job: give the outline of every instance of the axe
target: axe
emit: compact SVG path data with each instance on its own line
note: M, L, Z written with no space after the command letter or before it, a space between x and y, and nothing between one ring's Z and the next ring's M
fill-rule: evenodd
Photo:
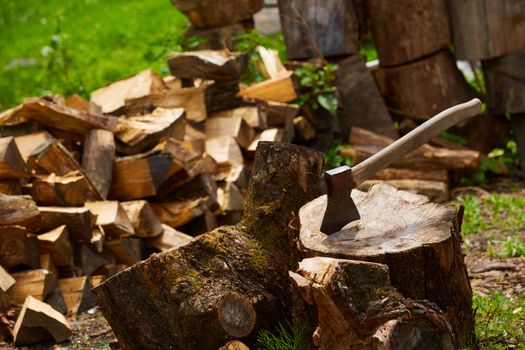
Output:
M325 172L325 176L327 191L327 206L322 221L321 232L328 235L337 232L349 223L360 219L359 213L351 197L351 192L354 187L361 183L380 170L385 168L397 160L426 143L433 137L454 125L464 120L477 115L482 111L482 105L480 99L474 99L468 102L454 106L438 114L407 134L364 161L351 168L347 166L338 167Z

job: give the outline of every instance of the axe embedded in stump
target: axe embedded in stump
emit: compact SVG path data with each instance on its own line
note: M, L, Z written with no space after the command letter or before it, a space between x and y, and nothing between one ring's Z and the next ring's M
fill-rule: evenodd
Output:
M327 171L325 175L327 186L327 203L320 231L326 234L333 234L349 223L359 219L360 215L351 197L351 192L354 186L366 180L377 172L387 167L395 161L413 151L427 142L433 137L454 125L464 120L480 114L482 110L480 99L474 99L468 102L454 106L440 113L366 160L352 168L344 166Z

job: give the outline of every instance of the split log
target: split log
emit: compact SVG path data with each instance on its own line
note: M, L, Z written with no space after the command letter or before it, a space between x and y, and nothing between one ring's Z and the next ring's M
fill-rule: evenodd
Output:
M223 81L239 80L244 72L248 62L248 55L245 53L235 52L231 52L227 50L215 51L207 50L205 51L194 51L174 53L170 54L167 59L171 74L179 78L196 79L201 79Z
M303 116L299 116L293 119L294 133L296 135L303 141L308 141L313 139L316 135L316 130L315 128L309 120Z
M211 209L206 209L203 214L192 220L188 223L180 227L182 231L187 232L193 236L197 236L213 230L218 227L217 213L210 210ZM236 224L240 221L240 217L236 223L231 223L232 225Z
M487 91L487 102L490 111L497 114L518 113L525 113L525 67L524 63L525 59L525 49L518 52L489 60L483 61L483 69L485 76ZM525 31L525 6L523 6L523 27ZM525 46L525 35L523 41Z
M40 155L41 150L47 148L55 138L51 134L45 131L39 131L31 133L18 136L14 139L22 157L27 164L31 166L34 164L34 159L39 153ZM111 134L111 132L105 131Z
M119 263L125 264L129 266L133 265L142 259L142 240L134 238L125 238L123 239L108 241L104 245L116 256L118 264Z
M50 254L41 254L40 257L40 268L48 271L56 277L58 277L59 274L57 269L53 262L52 258L51 258Z
M107 280L94 289L101 309L112 327L122 347L126 349L148 349L172 347L176 349L216 349L225 344L232 337L219 321L217 311L222 297L234 293L248 300L257 314L257 321L250 334L241 340L250 346L255 343L256 334L261 329L270 327L289 318L293 302L292 291L287 279L287 271L296 266L294 242L298 234L293 224L298 209L303 203L321 194L320 177L323 162L322 154L308 149L285 144L269 143L260 143L251 180L250 191L242 224L237 226L219 228L196 238L187 245L171 251L155 255ZM156 315L148 322L143 322L145 315ZM134 285L132 289L124 286Z
M27 166L23 159L15 141L14 137L5 137L0 139L0 180L16 179L25 178L29 177L28 170Z
M115 82L92 92L91 97L91 101L101 107L104 114L113 114L118 115L123 113L126 99L138 98L165 91L166 87L161 77L154 73L150 68L129 78Z
M68 266L72 264L72 259L73 255L72 246L69 237L68 230L66 225L63 225L53 230L37 236L39 249L41 253L50 254L56 266Z
M69 312L75 315L79 314L93 308L96 304L96 298L91 292L92 284L87 276L83 276L81 277L67 278L58 280L59 287L64 297L65 302Z
M357 188L363 191L368 191L373 186L380 183L389 184L400 190L422 195L429 197L431 201L441 203L448 201L450 197L448 184L447 182L430 180L413 179L409 177L404 179L374 180L368 180L360 184Z
M402 117L409 117L413 119L425 120L448 108L476 97L476 93L466 81L464 77L457 67L455 59L448 50L442 50L434 55L403 66L380 69L375 75L382 94L385 98L387 106L393 114Z
M274 102L265 102L264 107L267 115L267 120L268 128L279 128L284 129L283 142L291 142L295 135L293 123L293 119L297 114L299 110L297 106L284 103Z
M8 290L8 295L13 302L19 304L23 304L27 297L30 296L42 301L54 290L56 283L56 276L51 273L50 271L42 269L38 269L32 270L12 273L12 277L16 280L15 284Z
M368 2L371 26L381 66L387 67L405 64L416 60L434 53L448 46L451 42L451 37L448 13L447 0L372 0Z
M452 328L444 313L434 305L426 301L417 301L406 299L390 284L388 265L366 262L318 257L303 260L299 265L298 274L290 271L290 276L296 288L307 302L316 305L319 317L319 325L313 340L321 349L348 349L365 350L370 349L393 350L420 349L456 349L455 338Z
M231 136L225 135L226 136L217 137L210 139L206 140L206 151L217 163L219 167L219 170L225 168L229 169L230 167L242 165L244 161L241 151L235 139Z
M86 133L84 137L82 157L82 167L86 174L100 194L103 199L107 198L111 184L113 164L116 148L113 133L102 129L93 129Z
M91 113L99 114L103 113L101 107L92 102L84 100L82 97L76 94L74 94L67 97L64 102L66 106L79 110L79 111Z
M9 270L22 266L36 269L40 267L40 263L37 238L33 235L28 233L25 228L18 226L5 226L0 228L1 233L0 238L0 264Z
M227 343L223 346L218 349L221 350L249 350L249 348L243 343L239 341L235 340Z
M253 158L256 152L258 145L261 141L270 142L288 142L292 141L285 138L285 130L281 128L270 128L272 129L267 129L255 137L255 138L246 150L246 154L248 157Z
M244 196L240 190L235 184L231 183L226 183L218 188L217 195L217 200L219 204L219 208L221 212L232 211L242 211L244 207Z
M131 222L135 233L135 236L145 238L158 236L163 233L163 228L159 220L148 202L143 200L137 200L120 203Z
M108 261L84 244L76 244L74 251L74 266L80 268L83 275L88 276L92 275L96 271L101 267L107 264Z
M215 181L209 174L204 173L197 176L190 181L186 183L181 186L176 188L174 195L172 197L182 200L192 199L206 197L210 197L210 204L212 207L217 200L217 185Z
M7 292L9 288L11 288L16 282L16 281L0 264L0 288L3 292Z
M86 176L77 171L75 171L62 176L56 176L54 173L47 176L36 176L32 183L31 195L38 205L45 206L81 206L87 201L100 199L100 195L89 181Z
M262 46L258 46L254 49L259 55L262 61L256 61L255 63L257 68L266 79L278 78L288 73L288 71L282 62L279 56L279 52L276 50L266 48Z
M366 66L364 59L359 54L345 59L338 63L338 68L335 74L335 86L339 95L339 107L337 114L340 125L340 131L343 139L347 139L352 127L359 127L371 130L379 134L387 136L395 139L398 135L394 129L391 117L379 90L375 83L372 75Z
M11 196L2 194L0 197L0 226L11 226L15 225L25 227L32 231L40 225L40 213L36 204L30 196Z
M64 316L50 306L30 296L25 301L13 331L14 342L16 346L29 345L52 339L57 343L63 342L71 336L72 332L72 327Z
M101 227L107 236L117 238L134 235L134 229L130 220L126 212L119 202L115 201L95 201L93 202L86 202L85 206L91 212L97 216L95 224Z
M228 0L218 0L214 1L200 0L172 0L173 5L180 11L184 13L196 28L211 28L239 22L251 18L252 15L261 10L264 4L263 0L243 0L233 3Z
M240 147L247 148L250 144L255 136L255 132L245 121L241 116L233 116L231 117L218 117L208 118L205 123L205 131L207 138L211 138L225 136L230 136L235 139Z
M62 293L57 285L52 293L48 295L44 301L45 303L49 305L55 310L59 312L64 315L68 314L68 310Z
M456 49L456 55L459 59L470 60L488 59L525 49L525 4L518 1L508 0L495 1L481 0L454 1L449 0L448 4L449 8L454 42ZM465 16L466 12L470 15Z
M357 53L358 25L354 7L352 1L338 0L329 2L316 0L280 0L279 5L281 24L287 50L288 59L303 59L349 55Z
M118 152L123 154L130 155L145 151L155 146L163 139L173 138L181 140L183 138L185 129L185 111L181 108L157 108L149 115L138 116L126 118L119 118L117 129L114 136L118 139L117 148Z
M173 249L178 249L178 248L188 244L194 238L167 225L163 225L163 232L158 236L153 238L147 239L147 243L152 246L161 251L167 251Z
M404 297L419 300L428 300L438 305L452 325L459 347L473 346L474 322L472 308L472 293L461 248L460 221L454 207L430 203L427 197L400 191L389 185L375 185L367 194L356 190L352 192L352 197L361 214L361 219L347 226L342 230L328 236L320 231L321 223L326 206L326 196L321 196L302 207L299 213L301 226L300 241L308 256L324 256L383 263L389 267L392 284Z
M0 181L0 193L5 195L16 196L22 195L22 187L20 181L14 180L8 180L4 181Z
M240 117L252 128L256 129L263 130L267 128L267 118L266 113L262 107L258 106L241 107L216 113L211 116L213 118L231 118Z
M240 165L242 166L237 166L232 168L227 172L217 173L213 175L213 179L217 181L223 181L229 183L235 184L238 188L243 189L248 188L249 183L250 174L245 165Z
M203 197L201 198L192 199L181 201L161 202L151 203L152 208L161 223L165 224L174 228L177 228L204 214L216 201L208 197Z
M62 225L66 224L71 239L75 241L81 241L89 243L92 238L92 229L95 223L95 217L87 208L81 207L39 207L38 209L41 215L41 220L40 231L49 231Z
M56 98L45 97L40 99L30 98L25 100L22 109L20 113L25 117L39 122L49 127L75 133L83 134L92 129L103 129L113 131L116 129L116 118L99 114L94 114L80 111L66 106L63 102Z
M296 90L296 84L293 72L289 72L288 74L278 78L269 79L262 82L253 84L240 90L239 96L246 98L252 98L266 101L281 102L290 102L298 98Z

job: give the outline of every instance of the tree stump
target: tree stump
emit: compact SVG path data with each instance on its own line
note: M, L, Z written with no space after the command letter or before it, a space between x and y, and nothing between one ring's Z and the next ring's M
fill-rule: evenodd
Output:
M357 350L387 350L454 349L455 338L452 329L443 312L427 301L414 301L403 297L390 283L388 267L382 264L322 257L304 259L299 265L298 273L289 272L292 282L307 302L316 305L319 318L319 326L314 336L315 343L323 349L340 350L352 349Z
M472 308L472 293L461 248L460 221L453 207L430 203L427 197L400 191L389 185L379 184L371 188L368 193L354 190L351 195L361 215L361 220L349 224L342 230L328 236L320 231L321 222L326 206L326 196L319 197L302 207L299 213L301 226L300 233L300 242L306 251L307 256L324 256L381 263L388 265L392 284L404 297L419 300L428 300L438 305L452 325L459 347L471 346L474 341L474 322Z
M110 324L123 349L217 349L230 340L241 337L248 346L254 344L257 333L261 328L271 328L290 319L292 310L302 305L293 303L293 289L288 280L288 271L296 269L298 258L297 243L298 235L297 214L301 206L321 194L321 175L324 157L319 152L287 144L260 142L258 147L243 219L238 225L221 227L198 237L188 244L176 250L153 255L148 259L110 278L94 289L103 313Z

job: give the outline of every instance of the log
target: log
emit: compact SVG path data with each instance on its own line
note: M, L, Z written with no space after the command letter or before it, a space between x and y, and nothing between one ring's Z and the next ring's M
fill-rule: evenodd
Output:
M290 102L298 98L296 90L296 84L293 72L289 72L288 74L278 78L269 79L262 82L253 84L240 90L239 95L244 98L249 98L277 102Z
M525 91L525 68L523 63L525 59L525 50L523 50L493 59L483 61L483 69L486 83L487 93L487 100L489 111L496 114L519 113L525 113L525 97L523 92ZM523 27L525 30L525 6L523 6ZM525 46L525 35L523 41Z
M454 207L430 203L427 197L400 191L389 185L380 184L373 187L366 193L356 190L352 192L352 197L360 212L361 219L347 226L342 230L328 236L320 231L321 222L326 206L326 196L319 197L302 207L299 213L301 227L300 242L308 256L323 256L382 263L388 265L392 284L404 297L419 300L427 300L436 304L447 315L447 319L451 324L460 348L473 345L474 323L472 308L472 293L461 248L460 223Z
M386 67L394 66L408 63L430 55L448 46L451 42L451 37L447 3L447 0L372 0L368 2L371 27L374 37L381 66Z
M1 265L0 268L0 288L3 292L7 292L9 288L11 288L16 282L16 281Z
M257 331L273 326L289 318L293 303L291 288L287 280L287 271L296 266L294 241L298 235L293 222L300 205L321 193L320 176L323 162L321 154L312 150L286 144L260 143L251 180L249 196L242 224L237 226L219 228L196 238L189 244L171 251L155 255L107 280L94 289L102 311L112 327L119 342L124 349L166 348L170 346L174 349L217 349L232 338L219 322L217 311L219 303L225 295L235 293L247 299L257 314L257 321L249 335L240 339L249 346L255 345ZM148 322L143 322L145 315L156 315ZM123 287L133 285L133 289Z
M203 214L192 220L188 223L179 228L185 232L187 232L193 236L197 236L211 231L215 229L219 226L217 218L216 212L211 211L210 209L205 209ZM240 221L240 217L237 222L233 223L229 223L233 225L236 224Z
M16 346L29 345L52 339L57 343L61 343L67 340L72 335L72 327L64 316L50 306L30 296L25 301L14 328L13 332L14 342Z
M59 279L57 282L62 293L69 312L75 315L79 314L93 308L96 304L96 298L91 292L92 284L87 276L83 276L81 277Z
M116 129L116 119L113 117L84 112L66 106L63 102L56 98L45 97L40 99L34 98L30 98L26 99L20 112L24 117L38 122L49 127L74 133L83 134L92 129L103 129L113 131Z
M46 232L65 224L67 226L70 238L74 241L81 241L89 243L92 238L92 229L96 220L95 216L87 208L81 207L39 207L38 209L41 215L41 221L40 230Z
M407 179L400 179L378 180L376 179L368 180L360 184L357 188L363 191L368 191L373 186L380 183L388 184L393 186L398 189L416 194L424 195L434 202L441 203L448 201L450 197L448 183L441 181L406 178Z
M119 202L115 201L95 201L93 202L86 202L85 207L91 212L97 216L95 224L103 229L104 233L109 237L118 238L134 235L134 228L126 212Z
M125 238L123 239L113 240L105 243L105 247L106 247L116 256L118 264L119 263L125 264L129 266L133 265L142 259L142 240L135 238Z
M58 271L55 265L54 264L50 254L41 254L40 257L40 268L48 271L56 277L59 275Z
M337 116L339 121L341 135L343 139L347 139L352 127L358 127L368 129L391 138L397 138L397 133L393 128L393 124L386 105L370 72L366 66L364 59L359 54L345 59L338 63L338 68L335 74L335 80L334 84L338 92L339 108L337 112Z
M116 148L113 133L102 129L95 129L85 133L84 140L81 165L86 174L100 194L103 199L107 198L111 184L113 164Z
M233 116L231 117L218 117L208 118L205 123L205 131L207 138L211 138L225 136L230 136L234 138L239 146L246 149L250 144L255 136L255 132L245 121L241 116Z
M80 268L82 275L89 276L96 272L99 268L107 264L109 262L103 257L84 244L76 244L74 251L74 266Z
M454 42L456 49L456 55L459 59L468 60L490 59L517 51L525 49L525 4L518 1L508 0L496 1L480 0L452 1L448 0ZM465 16L466 12L470 15Z
M376 263L319 257L315 257L300 261L298 273L289 272L292 282L305 300L317 307L319 322L314 341L321 349L354 349L358 350L375 349L394 350L417 349L456 349L455 338L452 328L444 313L434 305L426 301L418 301L405 298L391 285L388 266Z
M176 188L175 192L172 197L178 199L183 200L199 198L206 197L206 196L210 198L210 204L212 207L217 200L217 185L215 181L209 174L204 173L197 176L191 180L187 182L181 186Z
M312 123L308 119L303 116L299 116L293 119L294 134L298 136L301 141L308 141L313 139L316 135L316 130Z
M206 139L206 151L217 163L219 167L219 170L225 168L229 169L230 167L242 165L244 161L241 151L235 139L231 136L225 135L226 136L217 137L210 139Z
M462 103L476 97L476 93L458 69L453 55L447 50L443 50L431 56L402 66L381 69L375 74L382 94L385 98L387 106L394 115L401 117L409 117L413 119L426 120L449 107Z
M138 116L126 118L119 118L117 129L115 136L119 142L117 142L117 151L122 154L130 155L145 151L155 146L164 139L173 137L180 140L183 138L185 129L185 111L181 108L157 108L149 115Z
M126 99L138 98L165 91L166 87L161 77L155 74L150 68L131 77L115 82L92 92L90 101L100 106L104 114L112 114L119 115L123 113Z
M187 16L191 23L197 28L211 28L239 22L251 18L252 15L262 9L264 3L263 0L240 0L234 3L230 1L226 0L209 1L205 0L172 0L173 5Z
M25 228L18 226L5 226L0 229L2 234L0 236L0 264L7 269L10 270L21 266L36 269L40 267L40 262L37 238L33 235L28 233Z
M13 302L19 304L23 304L27 297L30 296L42 301L54 290L56 282L56 276L51 273L50 271L42 269L37 269L33 270L12 273L12 277L16 280L15 284L8 290L8 295Z
M447 170L423 170L388 168L380 171L373 176L373 179L382 180L391 180L406 179L423 180L436 181L448 183L449 178Z
M53 261L56 266L69 266L72 264L73 252L71 243L69 237L68 229L66 225L63 225L46 233L41 234L37 236L39 249L41 253L48 254L52 257Z
M163 231L163 228L159 220L148 202L143 200L138 200L134 201L120 202L131 222L136 236L141 238L154 237L161 235Z
M204 214L206 210L210 209L216 201L208 197L202 197L200 198L177 201L151 203L152 209L160 221L162 223L174 228L177 228Z
M279 56L279 52L276 50L266 48L262 46L258 46L254 49L259 55L262 61L256 61L255 63L257 68L266 79L278 78L288 73L288 71L282 62Z
M269 142L288 142L292 141L285 138L285 130L281 128L272 128L270 129L265 129L262 133L258 134L246 150L246 155L251 158L253 158L259 143L262 141Z
M248 62L248 54L239 52L231 52L227 50L215 51L205 50L203 51L194 51L171 53L168 57L168 65L172 75L180 78L195 79L201 79L221 81L226 81L239 80L244 72Z
M20 181L14 180L8 180L4 181L0 181L0 193L5 195L16 196L22 195L22 187Z
M32 164L34 164L34 159L41 151L43 149L50 145L54 138L51 134L46 131L38 131L31 133L22 135L15 137L15 141L18 148L22 157L25 162L32 167ZM107 131L107 132L112 134L111 132Z
M282 29L287 49L287 55L290 60L350 55L357 53L358 26L353 1L335 0L330 2L315 0L280 0L279 9Z
M31 195L37 204L43 206L82 206L85 202L100 199L100 195L86 177L78 171L74 171L63 176L56 176L54 173L48 176L42 175L36 176L32 183Z
M30 196L11 196L0 194L0 226L9 226L16 225L28 228L30 230L37 228L40 223L40 213L36 204Z
M28 170L27 166L23 159L15 141L15 137L4 137L0 139L0 180L4 180L25 178L29 177Z
M210 117L215 118L231 118L240 117L252 128L260 130L264 130L268 127L267 122L267 118L265 110L259 106L249 106L247 107L240 107L235 109L222 111L214 114Z
M244 196L240 190L234 183L227 183L223 185L218 188L217 196L217 200L219 204L219 208L221 212L234 211L242 211L244 207Z
M101 107L92 102L84 100L82 97L76 94L74 94L67 97L64 102L66 106L79 110L79 111L91 113L99 114L103 113Z
M235 340L234 341L230 341L223 346L218 349L220 350L249 350L249 348L243 343L239 341Z
M59 312L63 315L66 315L68 312L68 310L63 296L62 293L57 285L53 292L47 296L44 302L50 306L55 310Z
M162 225L164 231L158 236L153 238L147 239L147 243L160 251L167 251L173 249L177 249L189 243L194 238L167 225Z

